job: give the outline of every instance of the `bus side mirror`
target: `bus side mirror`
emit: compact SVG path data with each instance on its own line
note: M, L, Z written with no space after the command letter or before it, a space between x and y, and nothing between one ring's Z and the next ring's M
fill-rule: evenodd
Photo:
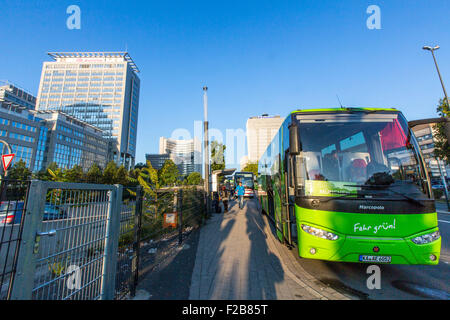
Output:
M289 127L289 151L291 155L297 155L300 153L300 149L298 131L298 127L295 125L291 124Z

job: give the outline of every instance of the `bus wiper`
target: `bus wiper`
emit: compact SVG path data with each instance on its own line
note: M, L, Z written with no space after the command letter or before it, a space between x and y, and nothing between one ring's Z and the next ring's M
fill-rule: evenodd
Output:
M425 206L425 204L421 201L406 195L406 194L393 190L391 186L389 185L374 185L370 184L372 185L346 185L349 186L365 188L373 188L378 189L380 188L388 190L395 194L399 195L412 202L418 204L422 206Z

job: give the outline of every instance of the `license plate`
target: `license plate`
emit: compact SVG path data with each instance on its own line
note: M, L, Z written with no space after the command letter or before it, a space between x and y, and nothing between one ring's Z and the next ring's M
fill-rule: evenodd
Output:
M376 256L364 255L360 255L359 257L359 261L362 262L367 262L384 263L391 263L391 256Z

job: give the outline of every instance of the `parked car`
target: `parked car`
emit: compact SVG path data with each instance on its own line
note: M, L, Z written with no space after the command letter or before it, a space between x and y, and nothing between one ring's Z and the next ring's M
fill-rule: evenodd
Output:
M432 189L435 189L444 190L444 186L441 184L434 184L433 186L432 184Z
M67 218L67 214L65 210L62 209L55 205L51 204L45 204L45 206L43 220L50 220L65 219Z
M4 225L5 224L15 224L20 223L21 220L24 207L24 202L22 201L2 201L0 204L0 224Z

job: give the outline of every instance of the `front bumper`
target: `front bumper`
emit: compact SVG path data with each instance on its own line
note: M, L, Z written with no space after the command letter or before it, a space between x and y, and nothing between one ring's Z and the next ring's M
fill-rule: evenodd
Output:
M361 263L359 258L361 255L376 256L390 256L392 261L388 264L438 265L439 261L441 242L441 238L430 243L418 245L411 241L415 237L436 231L439 229L434 228L403 238L390 238L359 236L342 235L332 230L326 230L339 235L339 239L334 241L319 238L309 234L298 228L299 256L304 258L346 262L352 262ZM324 229L323 227L317 226L316 227ZM312 226L310 223L305 223Z

